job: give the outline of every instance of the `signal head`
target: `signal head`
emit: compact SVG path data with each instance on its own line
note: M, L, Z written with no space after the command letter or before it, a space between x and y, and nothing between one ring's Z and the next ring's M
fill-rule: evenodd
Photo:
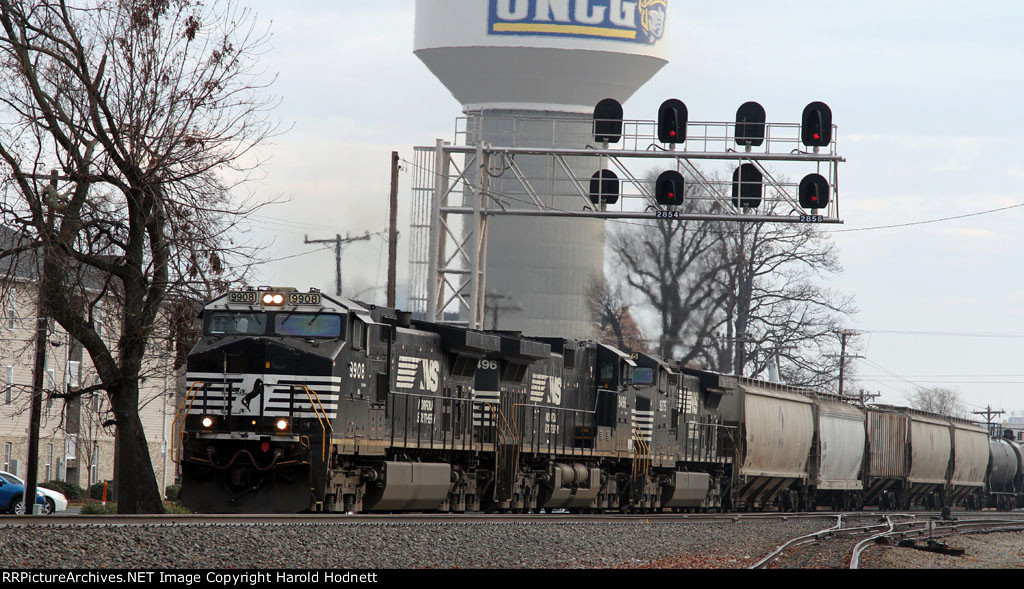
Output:
M688 114L687 108L682 101L675 99L669 99L664 102L659 109L658 120L658 138L661 143L667 143L671 144L682 143L686 141Z
M823 209L827 207L830 201L830 187L828 181L822 176L818 174L808 174L801 182L799 186L799 202L801 207L805 209Z
M766 111L759 103L751 101L741 105L737 111L734 136L736 144L747 146L762 146L765 136Z
M656 182L656 202L661 205L666 206L682 206L685 187L685 179L678 171L670 170L662 173L658 178Z
M618 143L621 138L622 130L623 109L621 105L617 100L611 98L607 98L602 100L596 105L594 113L594 133L595 141L599 143Z
M830 145L832 138L832 111L828 105L820 101L811 103L805 107L802 117L801 130L801 142L808 147L824 147Z
M757 208L761 204L763 187L763 176L759 169L754 164L746 163L737 168L733 175L733 188L732 197L734 205L738 208Z

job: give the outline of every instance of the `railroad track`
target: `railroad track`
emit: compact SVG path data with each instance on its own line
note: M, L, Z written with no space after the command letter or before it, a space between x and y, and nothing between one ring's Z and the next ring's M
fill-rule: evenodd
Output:
M59 514L47 516L0 516L0 525L26 526L110 525L195 524L289 524L374 523L484 522L578 522L633 521L672 522L723 521L766 521L796 519L837 519L839 527L828 527L814 534L815 538L794 538L791 542L802 540L810 541L837 534L849 534L862 528L873 528L879 526L857 526L845 528L840 525L843 521L866 518L890 516L921 521L941 516L939 512L917 512L901 514L866 511L841 513L820 512L785 513L774 512L681 514L675 513L645 514L579 514L559 513L537 514L489 514L479 513L457 514L208 514L108 515ZM955 512L957 517L988 518L997 517L996 513L974 512ZM1020 513L1020 521L1024 522L1024 513Z
M607 522L636 522L759 521L830 518L836 514L822 512L814 513L640 514L478 514L296 514L268 515L236 514L170 514L148 515L87 515L75 514L48 516L9 516L0 518L0 526L137 525L176 525L185 524L250 525L254 524L269 525L317 525L363 523L389 523L474 522L478 523L505 522L550 522L554 523Z
M927 538L934 541L956 535L1014 531L1024 531L1024 513L959 513L950 519L943 519L939 513L888 513L870 514L858 512L850 514L836 514L834 524L813 533L793 538L781 545L774 551L749 567L753 569L767 568L787 556L791 556L800 550L813 550L827 542L839 543L847 547L845 551L849 568L859 569L861 557L866 549L880 543L892 545L904 540L913 540ZM863 521L872 517L882 518L872 524Z

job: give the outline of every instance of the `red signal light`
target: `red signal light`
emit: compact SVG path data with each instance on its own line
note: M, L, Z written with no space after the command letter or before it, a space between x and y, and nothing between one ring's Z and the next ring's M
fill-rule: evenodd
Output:
M262 442L260 447L261 451L265 453L269 451L271 445L267 442Z

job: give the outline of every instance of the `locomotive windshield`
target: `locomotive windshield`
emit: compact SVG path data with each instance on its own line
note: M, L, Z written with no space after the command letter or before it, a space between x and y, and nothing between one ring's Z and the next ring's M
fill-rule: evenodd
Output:
M204 335L222 336L227 335L262 335L266 333L266 315L262 313L219 311L204 314Z
M245 335L252 336L274 335L303 338L339 338L344 336L344 322L341 315L320 313L272 313L215 311L204 314L204 335L213 336ZM273 316L272 323L268 326L269 316Z
M339 338L343 336L343 323L341 315L317 313L278 313L275 318L274 333L278 335L305 338Z

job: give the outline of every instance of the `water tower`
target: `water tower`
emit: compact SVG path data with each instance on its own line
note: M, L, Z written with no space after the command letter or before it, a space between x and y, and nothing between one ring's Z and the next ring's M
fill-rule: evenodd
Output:
M466 117L466 143L524 147L582 148L593 144L591 119L595 105L605 97L624 102L667 63L667 0L417 0L414 52L462 104ZM503 217L490 220L486 261L486 291L502 312L488 316L486 327L521 331L529 335L592 338L598 334L585 300L591 279L604 274L604 222L599 220ZM552 206L576 206L571 202L559 202L569 190L555 181L547 159L525 157L516 161L542 198L549 199ZM523 200L506 193L510 203Z

